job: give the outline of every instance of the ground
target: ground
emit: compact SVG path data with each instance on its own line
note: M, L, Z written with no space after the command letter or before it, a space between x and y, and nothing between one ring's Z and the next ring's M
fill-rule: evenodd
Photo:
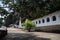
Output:
M52 33L40 32L27 32L20 29L14 28L7 28L8 32L7 36L1 39L2 40L60 40L60 34Z

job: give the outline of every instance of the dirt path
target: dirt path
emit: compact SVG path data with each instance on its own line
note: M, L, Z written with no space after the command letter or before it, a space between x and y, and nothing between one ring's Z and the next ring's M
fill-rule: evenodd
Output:
M52 33L39 32L27 32L20 30L22 29L12 28L8 28L8 35L4 38L1 40L60 40L60 34Z

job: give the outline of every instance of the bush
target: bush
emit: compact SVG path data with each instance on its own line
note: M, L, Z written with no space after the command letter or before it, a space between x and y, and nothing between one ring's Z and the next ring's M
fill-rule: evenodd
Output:
M27 19L26 20L24 24L24 29L29 31L34 28L35 28L35 24L31 21Z

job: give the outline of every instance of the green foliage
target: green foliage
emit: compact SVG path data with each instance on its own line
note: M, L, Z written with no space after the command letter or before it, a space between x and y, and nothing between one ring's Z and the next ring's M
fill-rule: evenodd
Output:
M6 15L6 17L8 13L9 15L8 11L7 11L2 7L0 7L0 15L2 16Z
M14 11L14 12L18 12L19 14L22 18L35 19L41 17L42 17L53 12L57 10L60 10L60 0L3 0L3 3L5 3L5 5L10 5L8 6L9 8L10 9ZM16 2L16 3L15 4L15 2ZM12 13L12 15L13 15L13 14Z
M6 24L2 22L4 19L5 21L9 13L9 12L2 7L0 7L0 17L1 15L0 20L0 26L4 25Z
M24 24L24 29L29 30L33 28L35 28L35 24L31 21L27 19L26 20Z
M0 19L0 28L3 24L2 19Z

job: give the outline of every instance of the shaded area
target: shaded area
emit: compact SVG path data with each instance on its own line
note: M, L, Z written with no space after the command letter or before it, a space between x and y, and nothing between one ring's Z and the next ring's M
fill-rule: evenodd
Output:
M2 38L6 36L7 34L7 30L0 30L0 38Z
M48 31L38 30L34 30L37 32L43 32L54 33L60 34L60 30L54 30Z
M23 33L10 33L4 38L0 39L1 40L52 40L49 38L44 38L36 37L38 36L31 34L29 34L25 33L27 34Z

